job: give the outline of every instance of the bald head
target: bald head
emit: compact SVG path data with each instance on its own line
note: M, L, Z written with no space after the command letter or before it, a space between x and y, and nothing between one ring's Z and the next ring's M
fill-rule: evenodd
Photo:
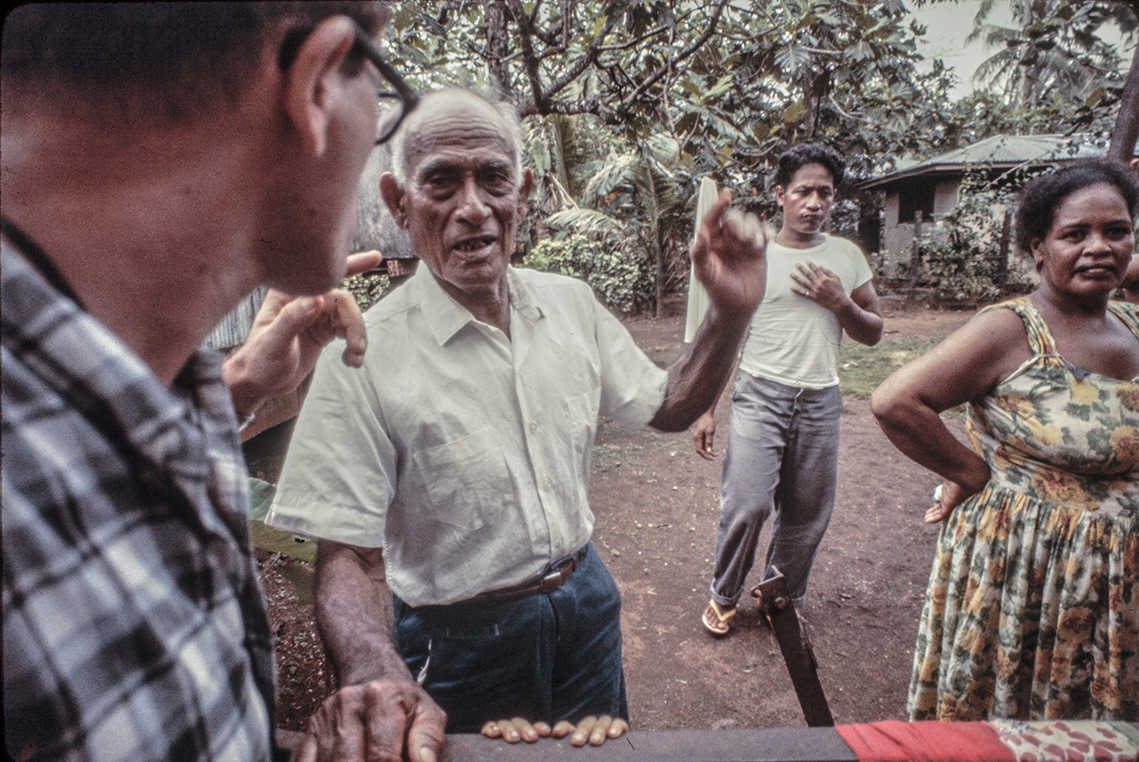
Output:
M516 110L510 103L502 101L494 102L472 91L460 88L446 88L425 95L416 109L405 120L391 142L391 171L400 186L405 186L411 170L430 146L424 144L424 136L436 134L435 127L446 122L461 123L468 117L488 122L498 128L513 162L513 175L516 180L521 178L523 141L520 121Z

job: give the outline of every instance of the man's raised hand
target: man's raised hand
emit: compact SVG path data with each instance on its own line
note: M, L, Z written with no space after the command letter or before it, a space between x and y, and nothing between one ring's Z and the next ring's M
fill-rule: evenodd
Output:
M334 289L319 296L295 297L270 288L257 314L244 343L227 358L223 367L223 377L231 392L235 408L241 416L251 413L266 399L289 392L296 388L312 369L323 347L338 336L347 339L342 361L356 368L362 364L367 342L362 315L352 295L344 289ZM347 259L347 276L376 268L383 259L378 251L351 254Z
M723 190L715 204L703 218L690 250L690 254L696 275L707 291L710 300L716 309L731 313L738 312L751 313L763 298L766 279L765 248L771 234L755 215L729 208L730 192Z

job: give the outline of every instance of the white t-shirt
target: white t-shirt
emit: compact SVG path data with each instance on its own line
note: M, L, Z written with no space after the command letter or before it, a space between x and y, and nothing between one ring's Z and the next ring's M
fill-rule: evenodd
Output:
M740 368L751 375L799 388L822 389L838 384L837 367L842 326L833 312L791 291L795 283L790 277L798 264L814 263L835 272L847 294L872 279L872 273L860 248L846 239L825 235L820 245L805 249L790 248L770 241L766 250L767 268L765 296L751 319L741 357Z

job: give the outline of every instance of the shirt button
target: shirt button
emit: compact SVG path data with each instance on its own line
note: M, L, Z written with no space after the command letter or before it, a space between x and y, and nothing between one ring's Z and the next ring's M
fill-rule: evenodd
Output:
M531 433L537 432L538 428L538 423L535 421L531 421L529 424L529 429Z

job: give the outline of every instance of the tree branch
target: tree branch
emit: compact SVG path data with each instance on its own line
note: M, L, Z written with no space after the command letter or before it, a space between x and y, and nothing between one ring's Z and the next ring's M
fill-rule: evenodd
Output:
M654 73L644 80L636 90L618 104L618 110L623 110L629 107L670 70L674 64L685 59L691 55L710 39L716 28L728 0L720 0L715 7L711 15L708 26L703 33L686 48L657 69Z
M544 113L543 107L545 100L540 82L539 61L534 55L533 42L531 36L531 25L534 19L527 16L520 0L507 0L512 15L519 29L519 37L523 58L523 62L531 92L531 97L539 113Z
M599 33L576 63L551 82L546 93L547 101L568 85L597 60L599 42L605 39L611 31L615 23L615 18L610 15ZM567 29L567 37L570 31Z

